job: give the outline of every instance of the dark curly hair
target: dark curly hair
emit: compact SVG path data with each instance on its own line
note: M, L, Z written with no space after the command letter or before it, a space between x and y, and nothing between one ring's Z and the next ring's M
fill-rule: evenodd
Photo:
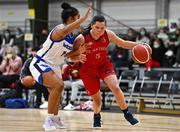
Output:
M64 2L63 4L62 2L61 8L62 6L63 10L61 14L61 16L63 23L66 23L68 18L71 17L73 17L79 14L78 8L77 10L74 6L73 8L69 3Z

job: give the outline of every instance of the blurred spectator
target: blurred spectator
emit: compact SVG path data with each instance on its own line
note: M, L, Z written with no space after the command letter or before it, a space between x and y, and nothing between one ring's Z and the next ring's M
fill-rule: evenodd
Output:
M39 42L38 43L40 48L42 45L46 40L48 36L48 30L46 29L42 29L41 33L39 37Z
M64 82L64 87L65 89L69 89L73 90L71 92L71 97L69 103L64 109L67 110L72 110L74 109L74 105L77 98L79 88L83 88L82 87L78 87L80 86L75 84L80 82L79 81L81 82L78 71L78 64L71 65L69 64L64 64L62 70L62 75Z
M1 64L0 67L0 71L2 74L0 76L0 88L2 88L9 85L19 79L19 76L22 65L22 59L18 56L16 54L15 49L11 47L7 47L4 51L3 59Z
M27 49L27 57L26 55L27 58L26 59L30 58L36 55L36 51L40 50L39 49L39 47L33 47L35 48L29 47L27 47L26 51Z
M2 41L2 36L0 34L0 46L2 45L3 39Z
M152 58L145 64L146 66L146 68L148 71L152 69L150 68L154 68L162 66L163 62L164 55L166 51L166 48L165 48L162 40L158 38L157 37L151 45L152 47L151 46L152 50L152 56L151 56Z
M165 65L168 67L172 67L173 65L174 64L175 67L176 64L173 63L177 62L176 61L176 56L178 48L179 47L177 42L178 40L178 35L176 35L176 32L170 32L169 34L168 32L169 40L168 47L167 48L167 52L165 54L165 60L169 62L166 64L164 62L164 66Z
M168 47L169 39L168 35L167 34L165 29L161 28L159 31L159 34L158 32L157 36L160 40L161 38L166 48Z
M130 27L127 31L126 38L126 40L133 41L137 40L136 39L136 35L135 31L131 28Z
M6 46L4 45L8 46L12 46L14 43L14 39L12 35L11 36L11 31L9 29L5 29L7 30L4 30L3 35L3 39L2 46Z
M152 32L150 32L149 35L150 42L149 44L151 47L152 42L153 43L157 36L156 37L156 33Z
M127 66L128 60L128 50L126 50L120 47L116 46L111 54L111 59L115 67Z
M148 34L145 28L143 27L141 28L140 28L138 36L136 38L136 42L141 42L149 44L150 42L150 38L149 40Z
M177 40L175 43L177 46L176 60L176 63L172 66L176 67L180 67L180 28L176 30L176 34Z
M83 89L84 87L84 85L81 79L79 79L77 80L72 82L71 86L72 92L71 93L71 97L68 105L64 107L64 110L74 110L75 108L75 102L78 97L78 93L79 89Z
M15 36L14 45L16 45L19 49L21 54L22 52L23 54L24 48L24 34L20 27L17 27L15 30Z
M3 40L1 34L0 37L0 64L2 60L3 51L2 44Z
M177 23L176 22L172 22L170 25L169 30L170 33L172 33L176 31L178 27Z

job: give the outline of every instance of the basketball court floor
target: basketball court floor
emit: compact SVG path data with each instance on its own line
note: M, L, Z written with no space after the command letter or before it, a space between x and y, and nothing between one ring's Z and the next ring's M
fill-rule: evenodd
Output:
M63 119L67 126L67 129L58 129L54 132L58 131L63 132L155 132L153 131L160 132L180 132L180 115L174 116L176 115L161 115L153 114L155 115L149 114L136 114L136 117L139 119L140 123L134 126L132 126L126 121L125 120L122 113L118 113L104 112L100 113L102 114L103 125L102 128L98 129L93 129L92 126L92 122L93 112L89 111L60 111L60 115L61 114ZM36 109L0 109L0 132L43 132L44 130L42 127L43 122L46 114L46 110Z

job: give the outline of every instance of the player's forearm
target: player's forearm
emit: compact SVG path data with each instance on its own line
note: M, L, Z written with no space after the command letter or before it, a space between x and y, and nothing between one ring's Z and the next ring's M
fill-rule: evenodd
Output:
M77 55L69 57L69 60L72 62L79 62L80 61L79 56L80 55Z
M66 54L66 58L67 56L68 58L72 56L76 56L80 55L80 52L78 48L77 50L73 50Z
M87 19L83 16L84 17L82 17L74 22L66 26L62 32L64 32L62 33L66 35L69 34L74 30L78 28L81 24L82 23Z
M131 41L125 41L124 48L128 49L132 49L134 46L138 44L138 43Z

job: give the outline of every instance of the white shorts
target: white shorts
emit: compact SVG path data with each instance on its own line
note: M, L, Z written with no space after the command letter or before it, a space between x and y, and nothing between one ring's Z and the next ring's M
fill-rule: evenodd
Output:
M61 75L62 71L61 73L61 67L58 65L53 65L46 62L42 59L39 57L34 57L31 63L29 68L31 73L34 78L38 83L43 84L43 82L42 73L52 71L56 72L54 73L57 74L58 77L62 78L62 73Z

